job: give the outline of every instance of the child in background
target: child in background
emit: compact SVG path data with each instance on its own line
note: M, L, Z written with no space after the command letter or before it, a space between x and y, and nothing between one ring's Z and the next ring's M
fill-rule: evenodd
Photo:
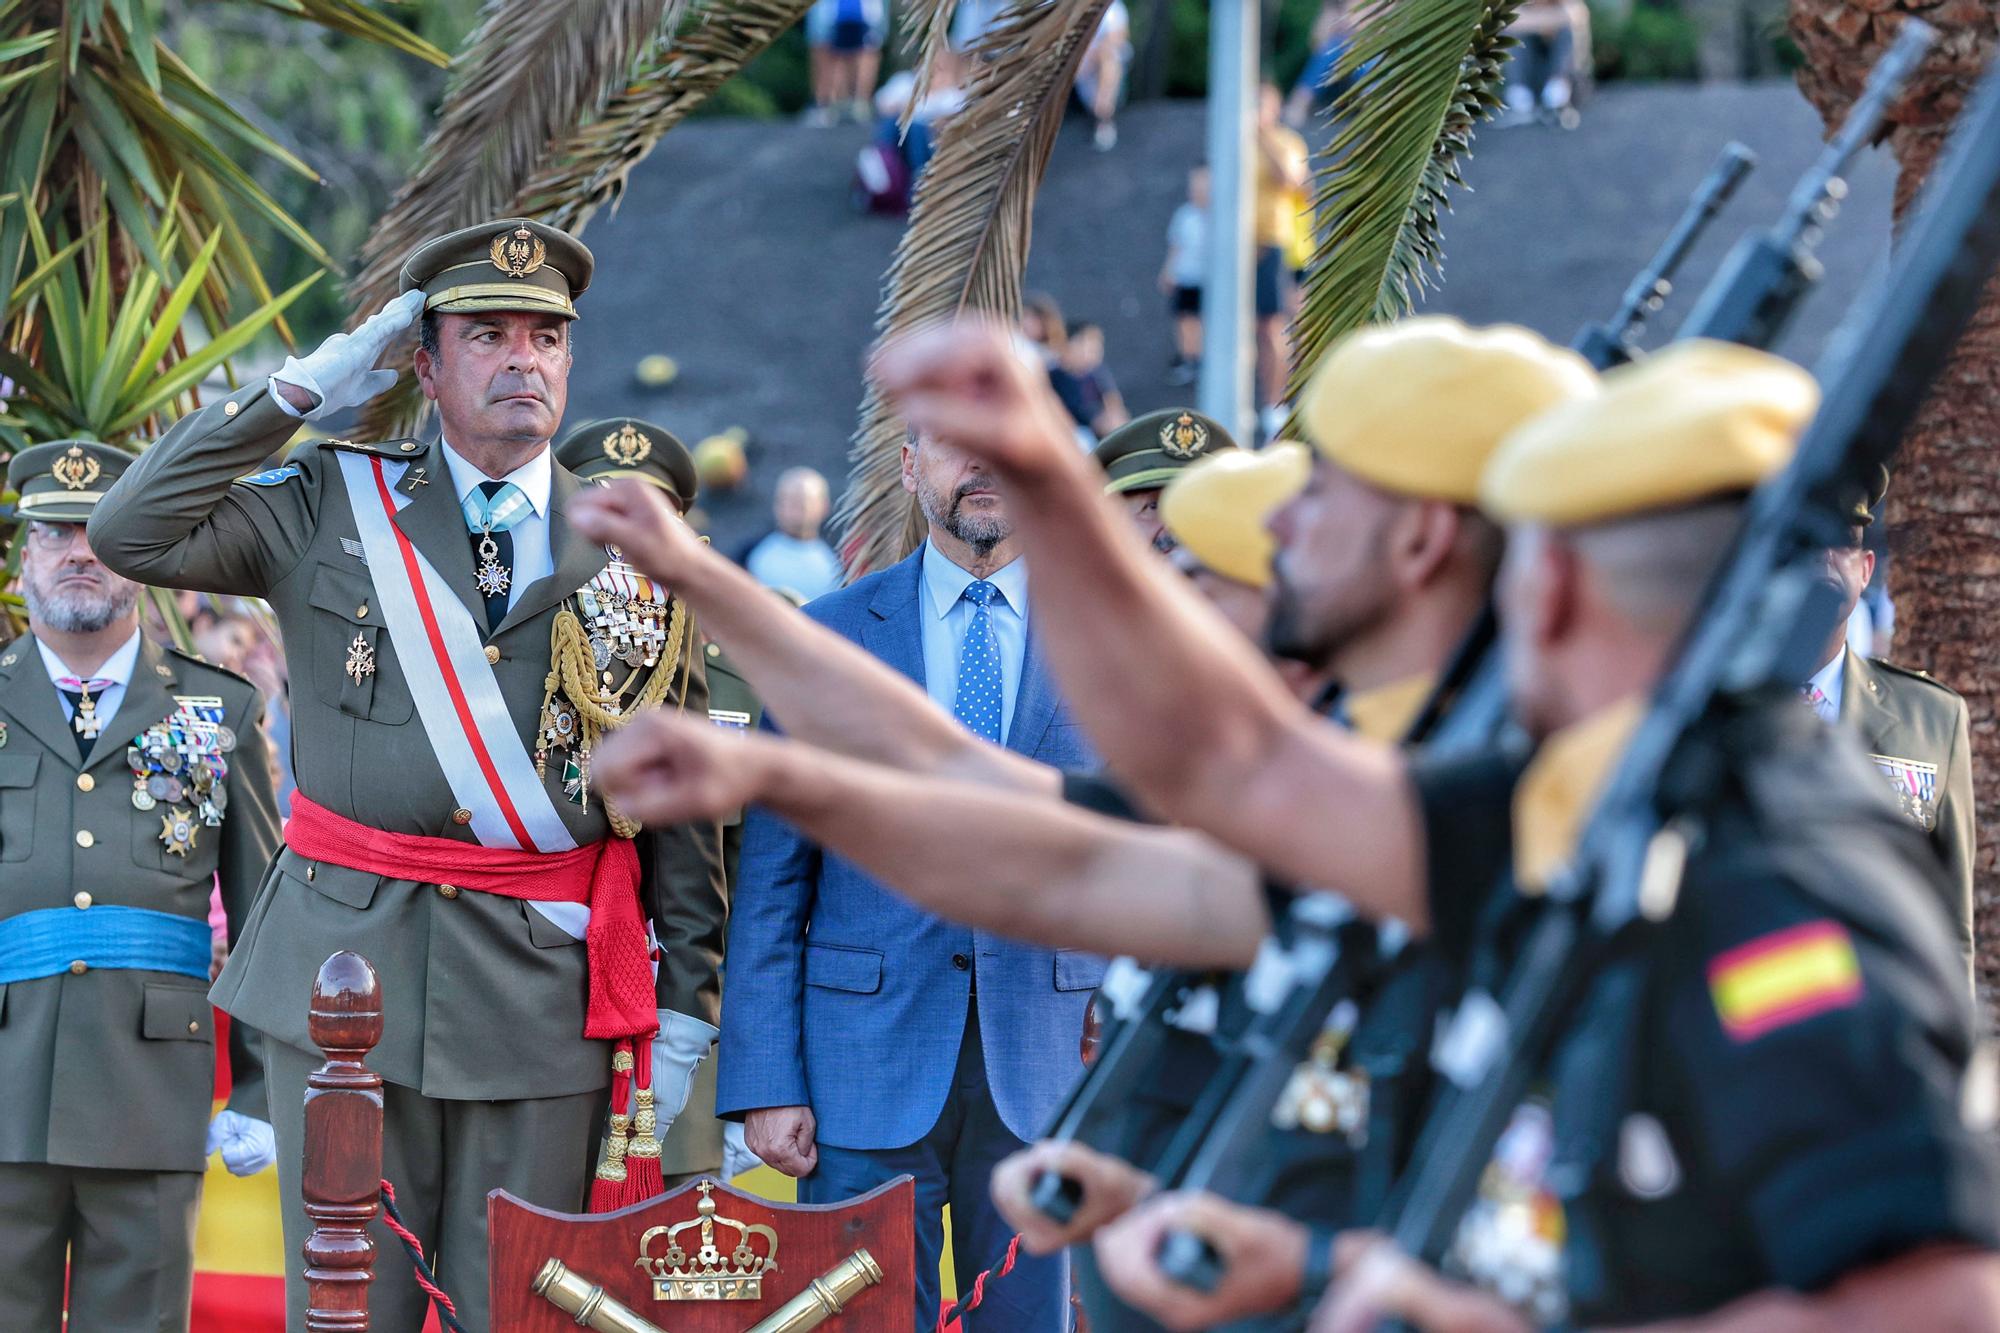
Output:
M1079 443L1092 448L1099 438L1130 420L1121 395L1104 360L1104 338L1101 328L1093 322L1079 321L1069 325L1060 361L1049 369L1051 385L1079 428Z
M1178 387L1196 382L1202 350L1202 296L1208 247L1209 170L1204 163L1189 170L1187 199L1174 212L1167 231L1167 251L1158 284L1168 298L1173 330L1174 349L1166 379Z

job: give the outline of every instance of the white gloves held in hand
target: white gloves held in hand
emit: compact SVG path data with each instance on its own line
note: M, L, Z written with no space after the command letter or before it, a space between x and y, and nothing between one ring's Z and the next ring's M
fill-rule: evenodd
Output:
M694 1074L719 1035L718 1029L702 1020L672 1010L658 1010L660 1030L652 1041L652 1084L659 1136L664 1137L673 1122L685 1107L690 1095Z
M232 1175L241 1177L255 1174L273 1165L276 1157L275 1133L271 1124L225 1109L215 1115L208 1129L205 1150L208 1154L220 1151L223 1163Z
M391 343L420 317L426 297L422 291L409 291L394 298L353 332L334 334L302 360L291 356L270 379L310 392L320 401L303 416L313 421L370 400L396 383L397 371L373 368Z

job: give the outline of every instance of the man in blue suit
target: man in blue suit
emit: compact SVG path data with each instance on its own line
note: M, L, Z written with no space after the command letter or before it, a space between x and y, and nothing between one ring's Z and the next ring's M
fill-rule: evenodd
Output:
M745 1121L747 1142L766 1162L798 1178L802 1202L841 1201L907 1172L917 1181L916 1330L936 1324L943 1206L949 1202L960 1291L1000 1257L1012 1233L989 1203L992 1166L1039 1135L1080 1070L1079 1047L1087 1001L1102 974L1101 960L1082 952L1030 946L949 922L917 908L759 810L748 817L730 933L718 1076L718 1112ZM985 468L935 441L915 440L903 451L903 480L928 522L928 541L912 557L809 604L806 612L912 678L971 731L1052 766L1073 770L1092 763L1081 733L1068 718L1030 645L1026 574L999 491ZM1066 1258L1023 1258L1005 1281L988 1285L981 1308L965 1320L971 1330L1062 1333L1069 1319Z

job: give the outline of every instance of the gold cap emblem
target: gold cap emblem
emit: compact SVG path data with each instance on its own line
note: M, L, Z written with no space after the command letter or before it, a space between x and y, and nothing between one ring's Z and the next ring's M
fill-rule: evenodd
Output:
M67 490L83 490L96 481L101 474L101 464L78 446L73 445L52 464L51 475Z
M608 459L622 467L635 466L649 456L654 444L648 436L638 430L628 421L620 430L606 436L602 443L603 453Z
M1182 460L1195 458L1206 449L1209 438L1209 429L1189 413L1183 411L1179 416L1162 426L1159 437L1161 448L1171 457Z
M546 260L546 244L525 225L496 235L490 247L490 257L494 266L513 278L523 278L537 271Z

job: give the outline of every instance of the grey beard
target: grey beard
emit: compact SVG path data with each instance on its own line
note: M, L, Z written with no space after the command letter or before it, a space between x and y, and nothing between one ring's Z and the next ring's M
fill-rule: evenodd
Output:
M95 633L103 630L131 613L136 605L139 589L133 584L116 585L104 596L73 595L45 598L34 584L24 581L23 595L32 621L63 633Z

